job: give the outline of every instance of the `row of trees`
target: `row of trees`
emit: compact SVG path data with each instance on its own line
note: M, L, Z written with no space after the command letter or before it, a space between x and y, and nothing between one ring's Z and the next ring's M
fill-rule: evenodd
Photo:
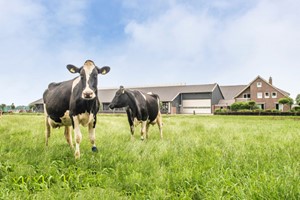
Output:
M295 100L296 100L296 104L299 105L300 105L300 94L298 94Z
M8 112L21 111L25 112L32 111L34 110L36 106L35 105L23 106L15 106L15 105L13 102L11 105L7 105L2 103L1 105L0 103L0 111L3 112Z
M6 110L4 109L8 106L5 104L0 104L0 110L3 110L1 111ZM13 102L9 107L12 109L15 109L16 108Z

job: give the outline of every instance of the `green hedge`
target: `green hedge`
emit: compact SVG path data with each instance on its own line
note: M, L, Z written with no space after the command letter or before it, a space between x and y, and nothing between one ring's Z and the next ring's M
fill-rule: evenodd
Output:
M276 110L252 110L254 111L248 110L240 110L238 111L222 110L219 109L214 112L215 115L262 115L279 116L300 116L300 112L299 111L295 111L283 112Z

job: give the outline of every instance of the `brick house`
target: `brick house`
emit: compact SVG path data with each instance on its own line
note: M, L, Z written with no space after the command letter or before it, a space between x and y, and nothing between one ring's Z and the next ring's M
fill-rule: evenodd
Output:
M245 88L235 95L234 100L235 98L235 102L244 101L248 101L252 100L255 101L259 108L265 110L271 110L275 109L277 110L286 111L290 110L290 109L289 105L283 105L278 102L280 98L290 97L289 96L290 94L278 88L273 85L272 77L269 78L269 81L267 81L258 75L253 81L248 84Z

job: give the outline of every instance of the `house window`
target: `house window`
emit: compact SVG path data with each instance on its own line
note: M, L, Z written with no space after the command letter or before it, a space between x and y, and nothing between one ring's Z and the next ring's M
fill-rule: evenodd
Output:
M257 87L262 87L262 83L261 82L257 82Z
M251 98L251 97L249 93L244 93L243 96L243 98Z
M276 110L283 111L283 104L276 103Z
M160 108L162 113L168 113L169 111L169 102L162 102L161 107L162 108Z
M262 110L266 109L265 108L265 105L263 104L257 104L257 107Z
M258 92L257 94L257 98L260 99L262 98L262 92Z
M270 98L270 93L269 92L265 92L265 98Z
M272 92L272 98L277 98L277 92Z

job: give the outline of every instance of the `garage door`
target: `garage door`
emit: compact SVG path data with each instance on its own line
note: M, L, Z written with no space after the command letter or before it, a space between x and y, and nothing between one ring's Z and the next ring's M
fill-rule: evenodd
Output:
M182 102L182 106L181 113L186 114L193 114L195 112L197 114L211 114L211 100L209 99L204 99L200 100L183 100Z

